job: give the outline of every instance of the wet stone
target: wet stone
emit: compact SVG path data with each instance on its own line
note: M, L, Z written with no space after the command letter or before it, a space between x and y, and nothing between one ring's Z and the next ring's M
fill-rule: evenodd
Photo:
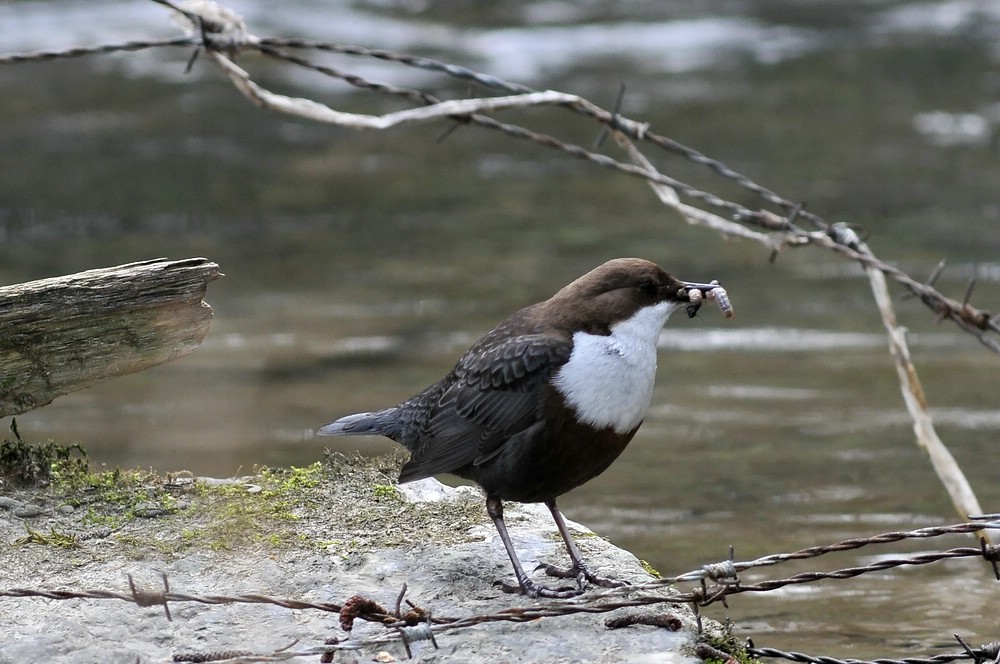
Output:
M171 510L166 509L154 502L137 503L134 509L134 513L137 517L144 518L155 518L164 516L171 513Z
M36 505L26 504L12 510L15 517L27 519L37 517L47 512L46 509Z

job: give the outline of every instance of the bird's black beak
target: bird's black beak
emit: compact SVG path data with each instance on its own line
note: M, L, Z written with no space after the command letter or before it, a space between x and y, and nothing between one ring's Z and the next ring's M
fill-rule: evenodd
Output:
M690 304L685 308L689 318L694 318L700 308L705 297L709 292L721 286L718 281L707 283L681 282L686 292L687 298Z

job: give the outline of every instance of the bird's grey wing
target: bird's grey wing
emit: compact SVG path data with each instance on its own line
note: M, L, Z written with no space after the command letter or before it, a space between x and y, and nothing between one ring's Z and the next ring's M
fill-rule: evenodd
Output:
M551 373L568 359L572 346L570 339L534 334L509 337L493 343L474 346L456 365L450 386L443 392L426 420L421 436L422 441L402 470L400 481L406 481L453 471L483 459L498 451L507 441L537 424L542 416L540 408Z

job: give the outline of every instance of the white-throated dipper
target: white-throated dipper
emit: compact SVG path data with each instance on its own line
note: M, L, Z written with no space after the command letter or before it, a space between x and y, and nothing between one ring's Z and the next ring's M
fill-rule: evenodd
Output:
M383 435L403 445L412 453L398 479L402 483L448 472L476 482L486 491L486 508L511 560L520 590L531 597L566 597L580 593L588 582L606 586L623 584L593 575L580 556L556 504L556 498L602 473L621 453L640 427L650 402L657 363L656 348L659 333L671 313L684 306L693 318L704 296L718 299L728 317L732 312L718 282L709 284L681 282L647 259L623 258L609 261L567 285L549 299L516 312L475 343L446 376L412 398L390 409L346 416L319 429L319 435ZM502 500L544 503L550 511L569 554L571 566L567 571L545 566L549 575L577 579L577 589L555 589L537 585L525 574L503 522Z

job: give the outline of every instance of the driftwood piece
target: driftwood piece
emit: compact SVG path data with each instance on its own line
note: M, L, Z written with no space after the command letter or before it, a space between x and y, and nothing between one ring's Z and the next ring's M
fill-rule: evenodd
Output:
M162 258L3 287L0 287L0 416L15 415L47 404L59 396L109 378L139 371L171 360L195 350L207 334L213 313L203 299L208 283L222 276L217 264L200 257L176 261Z

